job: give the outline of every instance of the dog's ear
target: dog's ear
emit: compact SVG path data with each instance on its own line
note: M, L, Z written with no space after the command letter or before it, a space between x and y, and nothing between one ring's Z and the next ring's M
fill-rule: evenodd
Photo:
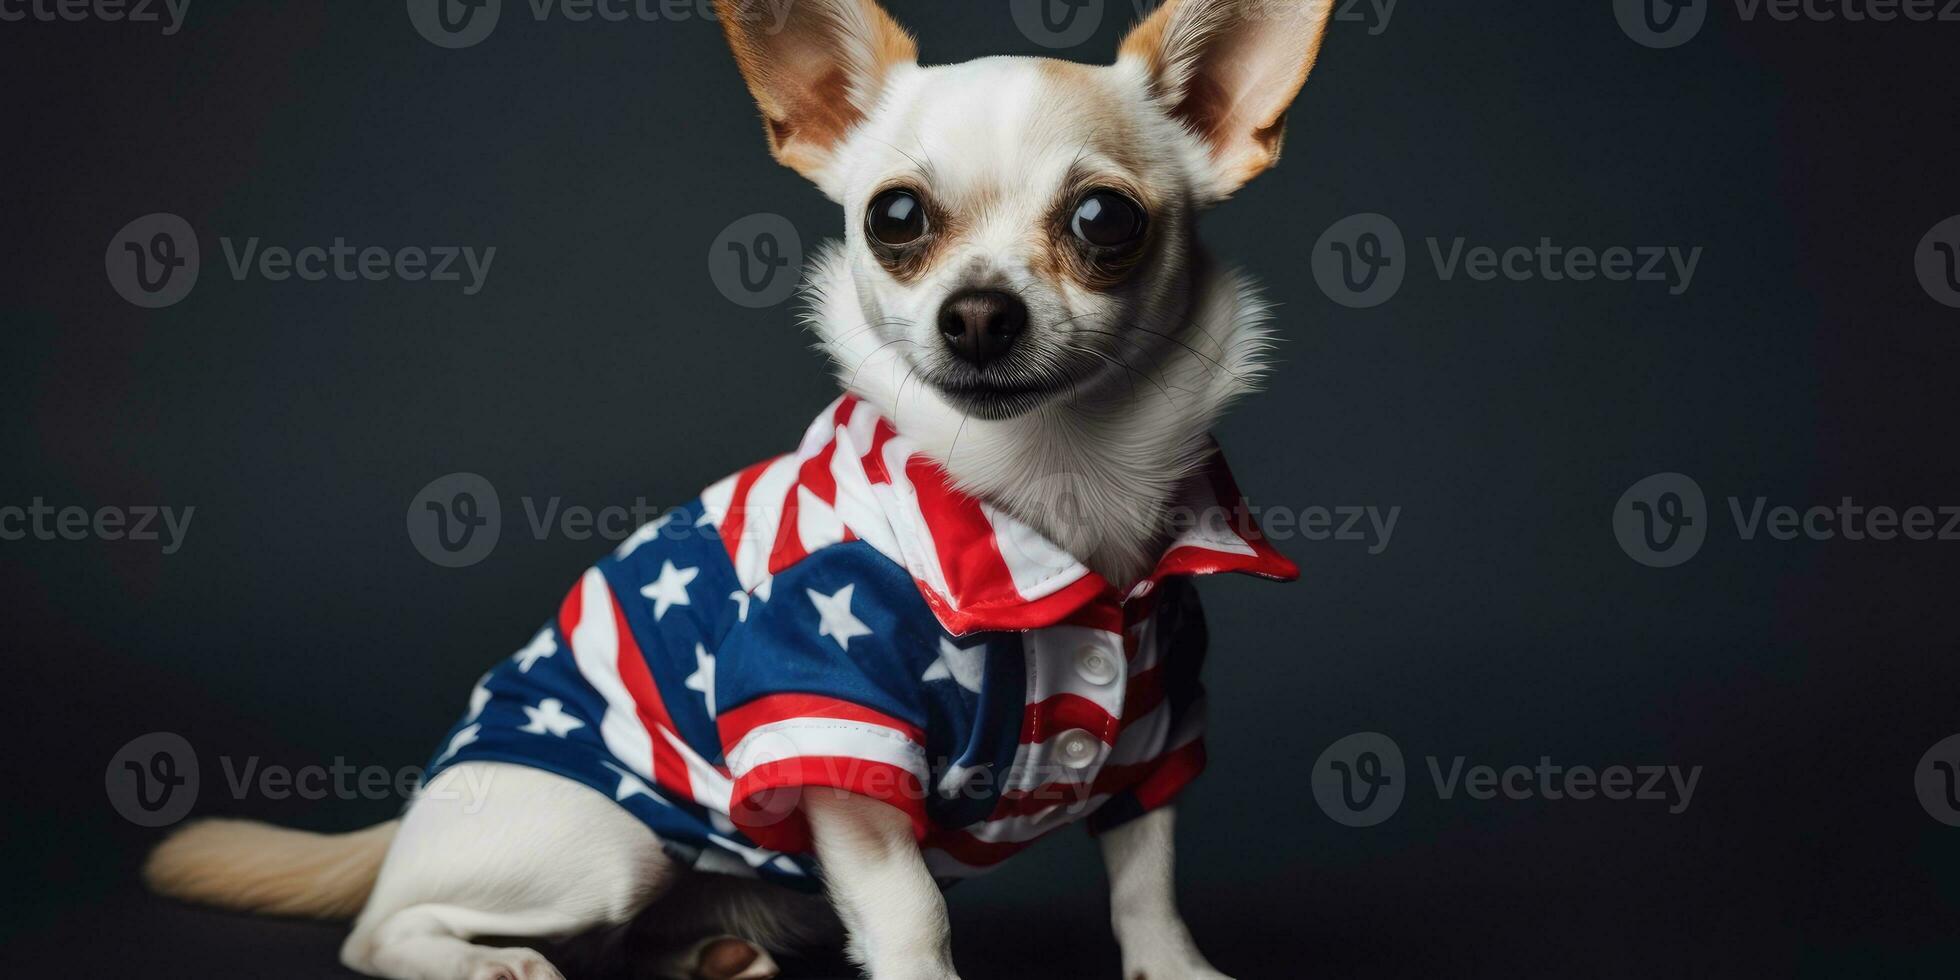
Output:
M1285 113L1305 81L1318 53L1334 0L1167 0L1128 35L1121 48L1121 61L1140 64L1162 104L1209 146L1211 162L1209 197L1221 200L1278 161L1284 134Z
M916 43L874 0L715 0L715 7L734 52L740 70L764 117L770 147L777 160L803 174L834 198L840 195L832 170L838 146L875 104L893 67L917 62Z

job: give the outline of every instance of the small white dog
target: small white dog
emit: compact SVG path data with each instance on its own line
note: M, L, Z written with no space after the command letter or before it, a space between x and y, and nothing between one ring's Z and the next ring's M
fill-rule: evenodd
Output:
M538 980L562 975L534 945L590 936L646 976L725 979L775 976L775 954L838 938L875 980L954 978L942 884L986 870L1056 828L1081 819L1102 837L1126 979L1217 979L1173 906L1172 797L1202 768L1201 626L1188 578L1222 570L1289 578L1294 570L1252 528L1207 431L1262 372L1264 308L1246 281L1214 267L1197 245L1195 217L1278 159L1287 109L1313 64L1332 4L1323 0L1169 0L1129 35L1112 67L1015 57L922 68L911 39L871 0L800 0L763 18L757 1L717 0L722 23L765 122L771 151L846 209L846 236L812 264L810 318L849 393L817 419L797 451L739 472L634 536L584 576L533 643L486 675L402 819L331 837L232 821L195 823L162 844L145 870L158 891L233 908L356 920L342 957L355 971L401 980Z

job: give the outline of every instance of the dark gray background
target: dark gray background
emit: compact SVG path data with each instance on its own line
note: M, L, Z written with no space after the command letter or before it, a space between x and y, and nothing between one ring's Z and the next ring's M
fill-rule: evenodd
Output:
M1219 966L1237 976L1950 975L1960 903L1960 830L1933 821L1913 793L1921 753L1960 728L1960 542L1740 541L1725 512L1729 495L1781 504L1960 505L1960 312L1933 303L1913 277L1912 250L1929 227L1960 210L1952 66L1960 24L1745 22L1724 2L1689 45L1660 52L1630 42L1605 0L1519 4L1403 3L1383 33L1339 22L1294 113L1286 161L1206 220L1209 243L1268 283L1285 343L1272 384L1219 430L1248 493L1265 506L1401 506L1390 547L1291 540L1302 583L1210 582L1214 765L1184 806L1183 887L1195 929ZM603 542L529 535L519 497L589 506L677 503L733 468L788 448L834 387L787 305L751 311L726 300L706 273L710 246L728 223L756 211L785 215L811 244L840 228L837 208L767 157L752 108L712 22L535 23L520 0L480 47L445 51L417 36L399 3L195 3L179 35L131 24L0 23L0 281L0 504L196 506L183 551L132 542L0 541L0 628L8 656L5 959L22 975L332 975L337 930L178 909L136 892L133 868L157 833L123 822L104 796L104 765L133 736L177 731L203 759L200 814L246 814L326 830L385 819L400 801L229 799L218 760L399 766L423 762L481 669L523 643ZM1116 976L1093 846L1070 833L953 896L964 976ZM1704 247L1686 296L1649 284L1437 281L1423 239ZM427 283L232 281L218 237L273 243L497 246L484 293ZM1652 802L1437 799L1421 759L1705 767L1685 814ZM1329 224L1363 210L1390 214L1410 239L1410 279L1385 307L1349 311L1317 291L1309 251ZM201 236L204 276L182 304L152 312L123 303L104 278L104 246L127 221L160 210L184 216ZM1637 565L1615 544L1610 517L1622 490L1661 470L1690 473L1709 494L1713 528L1699 556L1672 570ZM456 470L483 473L504 498L503 541L480 565L452 571L422 559L403 530L407 504L428 481ZM1308 785L1314 758L1340 736L1387 732L1411 760L1409 799L1386 824L1353 830L1323 816ZM1044 51L1017 31L1005 4L897 0L930 61ZM1065 55L1106 60L1129 15L1114 1L1096 38Z

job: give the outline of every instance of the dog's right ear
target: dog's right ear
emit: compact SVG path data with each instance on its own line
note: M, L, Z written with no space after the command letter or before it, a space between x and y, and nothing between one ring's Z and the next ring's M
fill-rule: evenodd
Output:
M837 148L877 102L893 67L917 63L916 42L873 0L715 0L715 6L741 71L764 117L770 147L776 159L812 180L833 199L842 198L833 167Z

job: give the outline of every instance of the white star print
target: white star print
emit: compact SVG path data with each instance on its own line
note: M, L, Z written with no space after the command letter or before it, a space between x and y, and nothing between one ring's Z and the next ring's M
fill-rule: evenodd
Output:
M939 640L940 656L927 670L921 678L923 683L951 679L965 690L978 694L981 689L987 651L986 643L982 643L970 648L962 648L943 637Z
M636 775L609 762L602 762L602 765L621 778L615 793L615 801L622 802L636 795L644 795L664 805L670 805L661 795L657 793Z
M520 672L527 673L538 660L553 656L559 651L551 630L548 626L539 632L529 644L515 654L514 658L518 661Z
M477 683L471 692L470 707L466 720L473 721L480 715L483 709L491 699L492 695L485 685L490 676L486 673Z
M940 794L949 798L958 795L968 784L974 775L984 770L986 765L966 766L955 763L949 766L937 786Z
M455 733L446 749L436 760L437 765L451 758L462 748L478 740L478 734L481 728L481 724L473 724Z
M686 688L700 693L704 696L708 717L712 720L715 716L715 657L708 653L702 644L697 643L695 650L697 666L695 672L686 678L684 684Z
M731 593L730 598L738 604L738 621L745 622L753 600L768 602L771 596L773 577L763 580L752 593L740 590Z
M672 521L675 515L671 512L637 529L615 550L615 558L623 560L644 544L657 538L665 526Z
M820 617L819 636L828 636L834 638L842 649L848 650L849 640L855 637L871 635L872 631L851 613L850 609L855 583L844 585L833 595L825 595L813 589L806 589L809 598L816 608Z
M641 589L642 596L654 601L654 616L658 622L673 605L692 605L686 587L698 574L698 567L677 569L671 561L663 561L659 579Z
M546 698L536 707L524 706L523 710L529 719L528 723L516 730L532 734L549 734L562 739L571 731L585 726L583 722L564 712L562 703L556 699Z
M784 873L801 875L803 871L786 857L777 852L748 847L716 834L709 834L709 839L714 843L740 856L750 868L759 868L765 865L769 865Z

